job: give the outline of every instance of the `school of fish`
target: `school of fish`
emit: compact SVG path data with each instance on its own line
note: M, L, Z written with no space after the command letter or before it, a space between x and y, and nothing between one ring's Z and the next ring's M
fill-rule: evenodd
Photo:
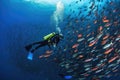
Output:
M62 68L61 73L65 73L64 74L73 76L73 79L71 80L100 80L103 78L108 78L108 80L112 76L120 76L119 71L120 73L120 9L119 4L120 6L120 1L118 0L88 0L89 5L87 4L88 5L85 4L81 6L80 3L87 0L74 0L74 2L69 5L69 9L70 11L68 16L64 18L65 27L63 28L64 40L63 44L59 45L55 52L57 54L56 55L55 59L59 66ZM52 51L48 51L47 54L48 57L49 55ZM42 57L46 57L45 54L44 56L40 56L40 58Z
M70 4L70 13L66 19L65 18L66 23L66 27L64 28L65 34L65 38L66 42L58 49L59 51L59 56L58 56L61 61L59 64L59 66L61 66L63 70L61 72L74 76L72 80L100 80L103 78L108 78L108 80L112 76L120 76L119 72L120 70L120 25L120 8L118 7L120 3L120 1L110 0L102 1L104 0L89 0L90 7L85 5L81 7L82 6L79 6L81 1L86 1L84 0L76 0L74 3ZM104 4L102 7L102 3L104 3ZM75 7L75 8L73 7L74 5ZM76 11L75 9L76 7Z

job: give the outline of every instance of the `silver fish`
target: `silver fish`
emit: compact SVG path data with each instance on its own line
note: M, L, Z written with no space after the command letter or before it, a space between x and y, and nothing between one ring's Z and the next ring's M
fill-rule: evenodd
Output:
M87 40L88 41L90 41L94 39L94 37L92 37Z
M77 42L80 42L84 40L84 38L80 38L82 39L78 39Z
M105 45L103 48L104 49L108 48L112 45L113 45L112 41L111 43Z
M98 70L94 73L98 73L104 70L102 69Z

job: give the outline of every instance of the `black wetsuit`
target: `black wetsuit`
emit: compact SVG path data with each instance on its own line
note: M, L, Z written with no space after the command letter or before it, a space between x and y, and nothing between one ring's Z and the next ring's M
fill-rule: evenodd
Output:
M31 51L32 53L39 48L43 46L44 46L48 45L50 49L50 46L56 44L57 45L60 40L60 38L59 34L57 34L55 35L48 40L41 41L33 43L25 47L27 51ZM31 50L31 49L34 45L38 45L38 46L34 48Z

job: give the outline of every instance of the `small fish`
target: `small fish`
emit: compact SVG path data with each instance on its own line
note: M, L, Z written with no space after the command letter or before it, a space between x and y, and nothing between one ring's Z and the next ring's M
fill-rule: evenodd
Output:
M118 68L119 66L120 65L117 65L111 69L114 70Z
M120 64L120 59L118 59L117 62L117 64Z
M107 50L103 53L105 54L109 54L113 49L114 48L111 48Z
M71 47L73 48L77 48L79 45L80 44L75 44Z
M91 69L93 70L91 71L95 71L100 67L95 67Z
M107 62L111 63L112 62L118 58L118 56L116 56L112 58Z
M119 41L120 39L120 38L116 38L115 41Z
M118 70L119 69L115 69L114 71L113 69L113 72L117 72Z
M95 61L99 59L97 57L92 60Z
M80 42L84 40L84 38L81 38L76 41L79 42Z
M98 29L98 31L102 31L103 29L103 27L101 25Z
M109 36L109 34L108 34L104 36L103 39L104 40L108 38Z
M90 68L86 68L85 71L91 70L90 69Z
M86 37L88 37L92 34L90 32L89 35L88 33Z
M87 64L83 66L86 67L84 68L91 67L91 65L89 64Z
M115 64L111 64L107 67L110 68L115 66Z
M104 24L105 23L109 22L109 20L105 19L103 19Z
M77 52L75 55L74 53L72 57L74 58L78 56Z
M88 62L92 60L94 58L89 58L91 59L87 59L83 62Z
M102 33L98 35L97 38L98 39L100 39L101 38L103 34Z
M104 45L106 44L108 40L104 40L104 42L103 40L101 44Z
M44 55L45 58L49 57L51 55Z
M106 61L107 61L106 57L104 60L103 58L100 62L102 63Z
M78 49L75 49L74 51L75 53L78 52Z
M112 41L111 43L105 45L103 48L104 49L108 48L113 45Z
M97 40L94 40L89 43L89 47L92 47L95 43L96 45Z
M104 74L106 75L110 73L112 71L108 71Z
M82 34L80 34L79 33L78 38L81 38L82 36Z
M92 37L87 40L88 41L90 41L94 39L94 37Z
M54 51L47 50L46 53L46 54L50 54Z
M103 18L104 19L102 19L104 23L108 23L109 21L105 15Z
M41 55L40 54L39 58L43 58L45 56Z
M112 23L109 23L105 24L105 27L109 27L111 24Z
M95 25L97 22L97 20L95 20L94 23Z
M84 57L83 55L80 55L76 58L79 59L80 57L80 59Z
M85 77L91 75L86 73L84 75Z
M102 69L98 70L94 73L98 73L104 70Z

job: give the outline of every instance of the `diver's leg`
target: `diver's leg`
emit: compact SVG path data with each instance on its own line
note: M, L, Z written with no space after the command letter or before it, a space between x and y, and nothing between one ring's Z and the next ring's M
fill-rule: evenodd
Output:
M25 48L27 51L31 51L30 50L32 47L32 45L29 45L25 46Z
M29 51L31 50L32 46L39 44L40 44L44 41L38 41L40 42L35 42L26 46L25 47L26 50Z
M30 45L33 45L40 44L44 41L38 41L40 42L35 42Z
M39 45L30 51L32 52L32 53L39 48L48 44L48 41L42 41L38 43L40 44Z
M33 58L33 52L39 48L48 44L48 41L41 41L40 43L39 41L39 46L38 46L34 49L30 50L28 54L27 59L32 60Z

